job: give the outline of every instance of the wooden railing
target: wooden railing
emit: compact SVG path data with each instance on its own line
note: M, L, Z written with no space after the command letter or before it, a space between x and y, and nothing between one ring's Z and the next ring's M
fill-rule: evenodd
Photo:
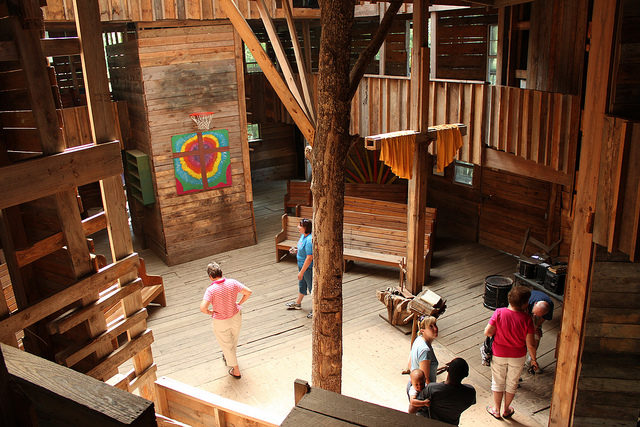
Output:
M155 382L156 402L156 412L161 415L158 421L164 417L195 427L215 426L258 427L271 427L280 425L280 420L255 408L179 382L163 376Z
M411 118L411 82L409 78L385 76L364 76L352 102L351 117L351 132L362 136L373 135L400 130L410 129L409 125ZM467 125L467 133L463 138L463 146L458 156L459 160L480 164L483 140L483 129L487 89L487 84L480 82L473 82L442 80L431 80L429 90L429 111L428 126L449 123L463 123ZM430 148L430 154L436 154L436 148L434 144Z
M568 177L567 182L573 176L578 138L580 111L580 101L578 96L501 86L491 86L487 127L487 145L496 150L512 154L526 160L530 160Z

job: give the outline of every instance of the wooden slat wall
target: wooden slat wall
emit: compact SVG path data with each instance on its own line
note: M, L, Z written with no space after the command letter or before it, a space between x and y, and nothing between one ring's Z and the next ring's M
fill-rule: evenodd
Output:
M150 155L157 202L144 210L145 222L145 237L149 245L170 265L255 243L254 222L247 171L249 167L247 150L244 106L238 103L239 84L243 86L242 72L238 73L236 54L240 55L240 48L234 41L234 32L231 24L171 27L146 25L137 27L137 39L124 44L122 49L136 49L140 65L135 64L136 54L120 59L123 63L134 61L131 68L122 69L118 76L112 75L115 96L132 99L132 139L135 147ZM223 128L229 130L232 176L232 187L177 196L170 140L171 136L196 131L195 126L187 114L199 111L214 111L212 129Z
M526 230L529 227L531 235L540 241L549 244L548 229L548 216L559 216L559 210L549 214L552 184L501 171L497 171L487 168L483 168L481 185L482 201L480 212L479 232L478 243L514 254L520 254ZM554 241L558 239L558 229L551 236Z
M210 20L227 18L217 0L99 0L101 21L140 21L181 20ZM52 21L74 21L73 0L47 0L47 6L43 7L45 20ZM247 19L260 19L257 6L253 0L234 0L243 16ZM368 2L357 2L356 11L356 16L372 16L378 13L378 4L372 4ZM304 8L294 7L294 16L318 18L320 11L316 8ZM276 7L280 5L280 0L264 0L271 16L283 17L282 10ZM411 13L412 5L405 5L400 9L400 13Z
M620 251L628 255L632 261L638 260L640 253L639 249L640 240L639 236L640 224L640 195L638 191L638 184L640 180L640 123L606 116L604 128L605 138L602 145L601 159L593 236L594 242L606 247L610 251Z
M410 81L407 77L365 76L361 82L352 102L351 117L351 132L363 136L408 129L410 121ZM463 123L468 125L467 135L463 137L463 144L458 159L480 165L483 140L483 131L484 109L487 85L483 83L447 81L430 81L429 100L429 126L447 123ZM430 154L436 154L433 144L430 148Z
M409 19L402 19L407 15L400 15L395 18L390 28L385 41L385 70L384 75L409 76L408 57L408 35Z
M633 0L622 0L621 27L618 34L619 42L617 48L616 63L614 64L610 113L617 116L640 121L640 30L638 24L640 17L640 3Z
M580 98L576 96L503 86L490 86L490 94L487 145L494 149L507 152L571 176L574 172L580 112Z
M262 123L260 126L260 134L261 140L257 142L250 142L251 175L253 182L287 179L296 175L297 169L297 159L296 148L293 125L274 123Z
M640 372L637 367L640 355L640 265L636 263L620 262L595 262L593 267L591 282L591 293L585 327L585 340L577 392L573 424L583 426L610 425L636 425L640 400Z
M437 13L436 44L436 77L444 79L475 80L485 81L487 77L488 25L498 23L497 9L475 8Z

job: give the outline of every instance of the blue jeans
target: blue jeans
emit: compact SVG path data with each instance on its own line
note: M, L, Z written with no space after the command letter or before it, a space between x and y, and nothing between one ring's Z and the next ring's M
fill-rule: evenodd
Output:
M298 282L299 289L299 293L305 295L310 294L312 290L313 270L312 266L309 266L306 270L303 275L303 279ZM299 269L300 272L300 266Z

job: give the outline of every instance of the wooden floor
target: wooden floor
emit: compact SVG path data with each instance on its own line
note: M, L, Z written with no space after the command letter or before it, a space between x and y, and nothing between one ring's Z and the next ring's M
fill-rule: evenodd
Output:
M280 229L285 182L256 185L253 192L259 244L168 268L150 250L141 250L149 273L163 275L168 307L150 307L148 323L154 334L153 355L158 367L158 376L165 376L259 408L283 419L293 406L293 384L296 377L311 381L311 320L305 317L311 308L311 297L304 298L302 311L286 311L284 304L294 298L297 292L296 264L292 256L276 264L274 249L274 236ZM511 275L515 270L517 261L511 256L476 244L438 237L433 257L432 277L427 286L447 300L447 311L439 318L440 335L434 346L438 358L442 364L457 356L466 358L472 370L466 381L477 388L477 404L462 414L461 425L499 425L501 421L494 420L484 410L490 402L490 369L480 365L479 347L483 339L482 332L493 311L483 307L484 277L494 274ZM343 394L401 410L407 409L405 387L408 377L399 374L406 365L410 346L409 337L380 318L387 311L376 298L375 290L398 284L398 270L366 264L357 264L344 276L343 377ZM244 305L242 330L238 351L242 380L235 380L229 376L222 362L220 349L214 338L210 320L198 310L207 284L206 265L212 260L220 262L225 276L242 281L253 290L253 295ZM545 374L532 376L525 373L514 403L516 414L509 423L513 425L546 425L555 368L555 342L560 323L561 304L557 303L553 321L547 323L538 358Z

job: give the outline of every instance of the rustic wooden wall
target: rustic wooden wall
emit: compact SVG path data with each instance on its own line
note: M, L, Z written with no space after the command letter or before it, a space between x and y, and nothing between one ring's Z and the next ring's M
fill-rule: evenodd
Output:
M250 156L251 164L251 177L254 182L276 180L288 179L297 175L297 167L298 158L296 149L295 130L293 125L277 123L260 123L260 140L254 142L250 141L249 144L251 148Z
M437 21L435 31L435 45L436 53L435 57L436 77L443 79L476 80L485 81L487 77L488 25L498 23L498 14L497 9L473 8L436 13Z
M611 114L629 119L640 120L640 32L637 27L640 19L640 3L632 0L623 0L620 27L617 34L618 42L614 65L610 105L609 110Z
M638 361L640 357L640 335L638 331L640 322L640 265L636 263L608 261L596 261L592 269L590 302L586 318L584 350L578 383L574 419L574 425L636 425L640 400L640 376L638 372ZM595 259L611 258L606 254L606 248L600 247Z
M531 89L575 95L579 95L582 90L586 36L587 28L588 0L537 0L532 3L531 11L527 67L527 88Z
M244 87L241 44L231 25L222 23L211 25L170 27L150 24L136 26L136 38L131 37L119 48L109 47L114 56L119 49L126 54L114 63L128 66L111 75L114 82L114 96L126 98L130 103L132 112L132 139L137 149L149 154L152 164L156 203L144 209L145 241L169 264L175 264L255 243L255 236L244 101ZM171 136L196 131L195 126L187 114L200 111L214 111L213 129L223 128L229 131L232 177L232 187L177 196L170 140Z

